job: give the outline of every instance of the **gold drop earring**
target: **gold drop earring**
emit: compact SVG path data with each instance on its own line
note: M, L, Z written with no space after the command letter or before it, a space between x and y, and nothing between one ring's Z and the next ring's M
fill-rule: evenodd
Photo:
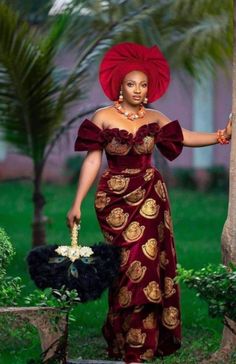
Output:
M148 98L146 96L143 101L144 104L147 104L148 102Z
M123 95L122 90L120 90L119 99L120 104L122 101L123 103Z

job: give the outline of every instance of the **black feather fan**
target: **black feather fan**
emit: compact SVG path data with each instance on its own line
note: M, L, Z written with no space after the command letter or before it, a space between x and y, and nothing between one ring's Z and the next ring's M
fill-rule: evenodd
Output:
M71 260L68 256L62 256L56 252L58 245L43 246L37 247L31 250L27 257L27 261L30 275L38 288L43 289L50 287L54 289L60 289L63 285L69 290L75 289L77 292L81 302L85 302L89 300L94 300L100 297L103 291L111 285L119 272L120 260L120 248L103 243L99 243L89 247L94 252L89 256L80 256L79 258ZM77 239L77 235L74 234L74 239Z

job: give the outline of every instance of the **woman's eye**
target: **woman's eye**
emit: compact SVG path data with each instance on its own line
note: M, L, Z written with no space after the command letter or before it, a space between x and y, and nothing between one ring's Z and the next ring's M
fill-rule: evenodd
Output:
M142 84L143 89L144 88L148 87L147 86L146 82L145 84Z
M127 85L128 87L132 87L133 85L133 83L128 83Z

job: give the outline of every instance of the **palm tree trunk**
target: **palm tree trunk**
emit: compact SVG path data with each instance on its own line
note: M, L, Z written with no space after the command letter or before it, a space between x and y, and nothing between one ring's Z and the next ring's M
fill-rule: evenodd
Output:
M46 244L45 238L46 238L45 224L46 220L43 214L43 210L45 203L45 199L43 195L41 190L42 182L42 173L43 167L39 164L35 164L34 169L35 171L34 176L34 180L33 184L34 188L33 193L33 198L32 198L34 206L34 217L32 227L33 227L32 232L32 245L33 247Z
M227 265L230 261L236 264L236 128L236 62L236 0L234 0L234 44L233 67L233 92L232 101L233 123L233 133L231 145L230 166L230 176L229 197L228 214L227 219L224 226L222 234L222 253L223 263ZM231 332L227 326L224 326L223 335L221 345L221 349L228 349L230 352L236 348L236 335ZM231 321L226 318L233 329L236 330L236 322Z
M234 40L233 63L233 70L232 75L233 79L232 112L233 130L231 142L230 169L229 199L227 219L226 219L222 233L222 256L223 264L228 265L229 262L236 264L236 0L234 0ZM236 347L236 335L232 332L236 330L236 322L233 321L225 317L226 324L224 327L220 348L209 359L201 361L201 364L207 364L228 363L232 353Z

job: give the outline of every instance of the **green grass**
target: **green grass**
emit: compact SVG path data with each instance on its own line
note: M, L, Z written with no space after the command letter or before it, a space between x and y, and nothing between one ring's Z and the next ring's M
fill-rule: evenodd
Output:
M221 259L220 242L221 234L227 211L227 195L219 192L205 194L199 192L176 190L171 190L170 195L178 259L179 263L186 268L198 269L210 263L219 263ZM27 295L34 287L27 273L25 258L27 252L31 247L31 235L32 209L31 199L32 187L30 183L25 182L9 183L0 184L0 226L4 228L10 237L16 251L16 256L10 267L8 274L22 276L25 286L24 291ZM183 348L176 355L165 359L165 363L186 363L191 364L195 362L217 348L221 335L222 325L218 320L209 318L206 304L197 297L195 293L183 286L181 292L183 331ZM107 306L107 295L106 292L100 300L78 306L75 312L77 320L70 327L69 350L70 357L95 358L99 359L106 358L104 349L105 345L100 330L106 314ZM47 202L45 209L45 215L49 218L47 226L47 239L49 243L65 243L70 241L69 231L66 225L66 215L74 197L76 186L65 186L45 185L43 189ZM80 238L82 244L91 244L98 241L103 241L93 206L94 188L84 201L82 208L82 227ZM21 344L15 346L16 352L20 353L18 359L11 353L11 357L1 348L0 364L5 363L25 364L29 358L39 354L39 341L35 338L28 345L25 351L21 348Z

